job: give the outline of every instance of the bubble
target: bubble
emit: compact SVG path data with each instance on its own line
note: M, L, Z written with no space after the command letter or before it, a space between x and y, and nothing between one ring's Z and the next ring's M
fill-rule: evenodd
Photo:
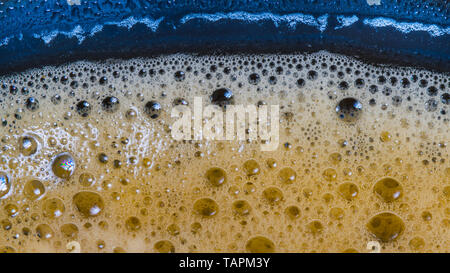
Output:
M98 156L99 163L100 162L104 164L106 164L108 161L108 156L104 153L100 153Z
M6 205L5 205L4 209L6 214L8 215L6 216L12 217L16 217L18 215L19 211L18 207L16 205L12 204L8 204Z
M159 117L161 112L161 106L158 102L154 101L150 101L145 104L144 111L151 119L155 119Z
M409 245L411 249L416 251L419 250L423 249L425 245L425 243L424 239L418 236L416 236L409 241Z
M38 148L38 143L34 137L30 136L23 136L19 138L19 149L22 154L26 156L28 156L32 155L36 153Z
M234 202L233 202L232 206L233 212L237 214L238 215L244 216L250 214L250 213L252 209L249 203L245 200L238 200Z
M336 112L338 115L339 119L340 119L346 122L354 122L359 119L362 109L362 105L357 99L348 97L350 98L345 98L340 101L336 107Z
M270 158L266 160L267 167L271 169L273 169L277 167L277 163L275 159L271 158Z
M31 200L39 200L45 193L45 188L42 182L41 182L38 180L34 179L29 181L25 184L23 192L26 197Z
M335 181L337 178L337 173L335 169L331 168L328 168L323 171L322 175L325 180L331 182L331 181Z
M86 191L81 191L79 192L73 196L73 202L76 208L80 214L84 217L94 217L100 215L101 213L104 209L104 204L103 200L100 195L94 192Z
M7 174L3 172L0 171L0 199L4 198L7 196L11 189L12 184Z
M263 192L263 196L264 198L269 204L274 205L280 203L283 199L283 194L281 190L275 187L267 187Z
M275 246L273 242L267 238L262 236L257 236L248 240L246 244L246 250L251 253L273 253L275 250Z
M185 80L185 73L182 71L178 71L174 73L174 77L177 82L180 82Z
M297 80L296 83L297 87L301 88L305 86L305 80L301 78Z
M31 97L27 98L27 99L25 103L26 108L31 111L37 111L35 110L39 109L39 102L36 98L32 97Z
M446 105L449 105L450 103L450 95L449 93L445 93L441 95L441 102Z
M91 112L92 108L92 107L89 102L85 101L81 101L76 104L76 110L79 115L83 117L88 117Z
M421 216L424 221L431 221L432 219L432 215L429 211L426 211L422 212Z
M101 240L98 240L96 243L98 249L104 249L106 245L105 241Z
M12 228L12 224L11 221L10 221L7 219L3 219L0 223L2 228L6 231L10 230Z
M191 226L191 231L193 234L197 234L201 229L202 227L200 223L196 222L194 222Z
M378 239L384 242L389 242L394 240L400 236L404 232L405 226L403 220L398 216L392 213L388 212L384 212L376 215L372 217L369 221L366 226L369 232Z
M76 166L73 156L68 153L61 153L56 156L52 163L52 170L55 176L56 176L63 179L68 179L71 177L75 170Z
M219 186L226 182L227 179L225 171L222 169L217 167L213 167L213 168L208 169L206 173L206 177L211 185L215 186Z
M52 238L54 235L54 233L52 229L49 225L45 224L41 224L36 227L36 232L38 237L44 240L48 240Z
M289 167L284 167L286 168L281 169L279 173L279 177L282 183L291 184L295 181L297 173L296 175L296 173L293 169Z
M179 226L175 224L172 224L167 227L167 231L171 236L175 236L179 235L180 231L180 227Z
M339 220L343 219L345 214L343 209L338 207L333 207L335 208L331 208L329 212L329 215L332 219Z
M323 224L318 220L314 220L309 223L308 223L306 227L307 227L308 231L313 234L318 234L322 232L324 228Z
M309 72L308 70L307 77L310 80L316 80L318 77L318 73L316 71L312 70L310 70Z
M268 79L269 84L274 85L277 83L277 78L274 76L270 76Z
M386 202L392 202L398 199L402 196L403 190L402 185L396 180L393 178L387 177L381 179L375 183L373 190L378 196Z
M43 214L45 217L52 218L57 218L62 216L65 211L65 207L63 202L61 199L57 198L51 198L44 201L42 207Z
M329 158L331 163L336 164L337 164L342 161L342 155L339 153L335 152L335 153L330 154Z
M427 88L427 94L430 96L436 96L438 94L438 90L435 86L431 86Z
M51 97L51 102L55 105L59 105L61 102L61 96L57 94Z
M358 194L358 188L355 184L350 182L346 182L339 185L338 190L339 194L345 199L349 201L350 201L356 198Z
M76 225L72 223L70 223L62 225L60 229L61 233L65 238L69 238L73 239L77 237L78 235L79 230L77 226Z
M89 187L95 184L95 177L90 173L82 173L79 177L79 182L82 186L87 187Z
M204 198L197 200L194 204L194 211L198 214L205 217L211 217L217 214L219 209L219 207L217 203L212 199L208 198Z
M250 74L248 78L248 82L253 85L257 85L260 81L261 80L259 75L257 73L254 73Z
M210 97L211 103L217 105L221 107L225 107L227 105L234 104L234 99L233 94L231 90L226 88L221 88L216 90L215 90Z
M293 205L286 208L285 212L289 218L294 219L299 218L301 214L300 210L297 206Z
M133 120L135 117L136 119L137 113L134 109L130 109L126 111L125 116L127 119L128 120Z
M342 91L347 90L349 88L349 84L345 81L341 81L338 85L338 88Z
M173 253L175 252L175 248L172 242L171 242L167 240L163 240L156 242L154 245L154 250L159 253Z
M116 112L119 108L120 105L119 100L119 99L113 96L109 96L103 99L101 104L102 108L105 112L112 113Z
M380 136L380 140L383 142L389 142L391 140L392 136L389 132L385 131L381 132Z
M125 222L125 226L127 230L131 232L135 232L141 229L141 223L139 219L139 218L132 216L133 217L129 217Z
M173 105L177 106L178 105L185 105L185 106L189 105L188 101L182 98L176 98L175 100L174 98Z
M259 165L255 160L251 159L249 160L248 160L243 164L243 168L247 176L251 176L259 174L260 170L260 166Z

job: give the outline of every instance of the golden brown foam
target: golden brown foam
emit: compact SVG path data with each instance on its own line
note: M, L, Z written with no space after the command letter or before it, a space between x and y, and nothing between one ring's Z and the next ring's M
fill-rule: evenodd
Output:
M448 252L450 235L450 188L448 104L444 102L449 89L449 76L420 70L369 66L349 58L327 53L309 55L200 57L180 55L99 63L80 62L54 68L48 67L2 78L0 112L4 127L0 127L1 143L0 177L5 182L0 190L0 251L37 252L63 252L78 251L78 244L82 252L261 252L336 252L351 251L368 252L367 243L379 240L383 252ZM259 143L243 141L174 141L170 133L173 120L169 115L174 104L192 103L195 96L200 96L206 104L213 91L224 87L232 90L235 104L280 104L280 145L275 152L261 152ZM363 106L356 118L347 121L340 119L335 106L344 98L356 98ZM150 101L160 103L162 111L146 110L145 105ZM58 155L71 155L74 161L62 161Z

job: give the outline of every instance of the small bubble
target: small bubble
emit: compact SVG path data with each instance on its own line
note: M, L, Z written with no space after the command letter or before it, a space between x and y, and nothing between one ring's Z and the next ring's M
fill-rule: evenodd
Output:
M43 196L45 192L45 188L43 184L43 183L38 180L34 179L27 182L24 187L24 195L29 199L34 201L39 199Z
M226 88L222 88L215 90L210 97L211 103L217 105L221 107L225 107L225 106L230 104L234 104L234 99L233 94L231 90Z
M341 120L348 122L354 122L359 119L361 112L362 108L362 104L359 101L354 98L345 98L340 101L336 107L336 112Z
M108 161L108 157L105 153L101 153L98 155L98 159L100 163L106 164Z
M38 237L44 240L48 240L52 238L54 235L54 233L52 229L49 225L45 224L41 224L36 227L36 232Z
M184 80L185 78L185 73L182 71L178 71L174 73L174 77L177 82L180 82Z
M69 223L70 224L65 224L61 226L60 230L64 237L73 239L77 237L79 229L78 228L75 224Z
M133 216L131 217L130 217L126 220L125 225L126 229L131 232L135 232L141 229L141 223L139 219L139 218Z
M207 178L211 185L215 186L219 186L226 182L226 174L224 170L220 168L216 167L215 167L207 170L206 174L206 178Z
M236 213L238 215L244 216L249 214L250 213L252 209L249 203L245 200L238 200L234 202L233 202L232 206L234 213Z
M250 176L259 174L260 170L260 166L259 165L255 160L251 159L249 160L248 160L243 164L243 168L247 176Z
M87 217L94 217L99 215L104 209L104 204L103 200L100 195L94 192L85 191L81 191L79 192L73 196L73 202L76 208L80 213L82 216Z
M101 104L102 108L105 112L112 113L116 112L119 108L120 105L119 100L119 99L113 96L109 96L105 98L104 98Z
M324 228L323 224L319 221L318 220L314 220L309 223L308 222L307 227L306 225L308 231L313 234L318 234L322 232Z
M52 170L55 176L56 176L63 179L67 179L71 177L75 170L76 166L73 156L68 153L61 153L56 156L52 163Z
M267 238L262 236L258 236L252 238L247 241L246 246L246 250L251 253L271 253L275 251L275 246L273 242Z
M0 199L6 197L9 192L11 188L11 182L7 174L3 172L0 171Z
M65 207L61 199L57 198L52 198L45 200L42 207L43 213L44 216L50 218L57 218L61 216L65 211Z
M161 112L161 106L158 102L154 101L150 101L145 104L144 112L152 119L155 119L159 117Z
M294 206L290 206L286 208L285 212L288 216L289 218L294 219L299 218L300 216L300 209L298 207L293 205Z
M26 108L31 111L37 111L35 110L39 109L39 102L36 98L32 97L31 97L27 98L27 99L25 103Z
M84 101L79 101L76 106L76 110L79 115L83 117L87 117L91 113L92 107L89 103L90 102Z
M38 143L34 137L30 136L24 136L19 138L19 149L22 154L26 156L28 156L32 155L36 153L38 148Z
M375 183L373 190L376 194L386 202L392 202L398 199L402 196L403 190L403 189L400 183L396 180L392 178L387 177L382 179L381 179Z
M335 208L331 208L329 214L332 219L339 220L343 219L344 215L344 211L343 209L338 207L333 207Z
M257 85L260 81L261 80L259 75L257 73L253 73L249 75L248 79L249 83L253 85Z
M266 188L263 192L263 196L264 198L269 204L274 205L278 204L279 203L283 200L283 194L281 190L275 187L268 187L270 188Z
M345 182L347 183L342 183L338 188L339 194L345 199L349 201L355 199L358 194L358 188L355 184L350 182Z
M79 182L82 186L87 187L88 187L92 186L95 182L95 177L90 173L82 173L79 177Z
M327 181L335 181L337 178L337 173L335 169L331 168L328 168L324 170L322 174L324 179Z
M281 169L279 173L279 177L282 183L291 184L295 181L297 175L295 171L292 168L288 167L284 167L286 168Z
M198 214L205 217L211 217L217 214L218 212L219 207L217 203L213 200L209 198L204 198L197 200L194 204L194 211Z
M175 252L175 248L173 244L173 243L169 242L171 241L164 240L160 241L159 241L154 244L154 248L156 252L163 253L173 253Z
M392 213L388 212L384 212L376 215L371 218L366 226L369 232L374 236L383 242L389 242L394 240L400 236L404 232L405 226L403 220L398 216Z

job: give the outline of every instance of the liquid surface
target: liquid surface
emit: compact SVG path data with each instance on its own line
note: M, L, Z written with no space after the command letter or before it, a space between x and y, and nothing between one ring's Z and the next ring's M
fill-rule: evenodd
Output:
M0 154L0 252L340 252L370 252L367 246L379 242L382 252L449 252L450 241L449 88L449 76L410 68L375 67L341 56L322 52L313 55L203 56L173 55L156 58L96 63L79 62L59 67L50 67L0 78L1 149ZM215 104L226 109L227 105L280 105L279 146L275 151L261 151L261 141L176 140L170 135L174 121L170 112L175 105L193 106L195 96L202 98L204 105Z

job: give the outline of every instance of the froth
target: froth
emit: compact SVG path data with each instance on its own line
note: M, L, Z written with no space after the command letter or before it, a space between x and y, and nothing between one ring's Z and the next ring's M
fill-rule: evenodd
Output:
M172 55L149 59L113 60L98 63L78 62L58 67L47 67L0 78L1 147L0 176L1 231L0 244L2 251L48 251L67 252L79 244L82 252L104 251L109 252L245 252L331 252L352 251L367 252L366 245L373 240L381 241L382 251L449 251L450 196L449 137L449 75L410 68L375 67L343 56L323 52L307 55L202 56ZM191 105L195 97L202 97L204 104L280 105L280 147L274 152L261 152L259 143L246 141L175 141L171 136L171 110L174 105Z

